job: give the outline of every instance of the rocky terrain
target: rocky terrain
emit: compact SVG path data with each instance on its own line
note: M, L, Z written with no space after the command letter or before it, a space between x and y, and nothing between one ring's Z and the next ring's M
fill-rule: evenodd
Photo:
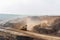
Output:
M60 36L60 16L28 16L26 17L19 19L21 18L19 18L12 20L9 21L4 24L3 27L9 28L8 27L14 28L18 30L30 31L31 32L43 34L54 36ZM27 36L26 39L26 40L30 40L28 39L33 40L38 40L36 39L31 38L27 39L28 38ZM18 36L19 38L16 38L19 40L21 39L18 39L21 38L21 36ZM25 40L23 39L24 38L26 37L23 37L22 38L21 40L23 40L22 39ZM39 40L43 40L45 39L41 39Z

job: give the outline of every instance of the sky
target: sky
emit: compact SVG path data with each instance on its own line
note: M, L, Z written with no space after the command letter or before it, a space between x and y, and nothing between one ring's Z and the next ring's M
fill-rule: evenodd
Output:
M45 15L60 15L60 0L0 0L0 14L11 14L24 15L38 15L36 16Z

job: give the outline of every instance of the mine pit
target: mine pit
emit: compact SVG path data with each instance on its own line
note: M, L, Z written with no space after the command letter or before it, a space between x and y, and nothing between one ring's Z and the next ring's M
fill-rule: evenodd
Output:
M41 16L37 17L33 17L32 15L32 17L28 16L30 17L25 17L21 19L15 20L16 19L12 20L11 20L7 22L0 27L0 32L1 30L0 35L0 40L53 40L51 39L56 40L60 40L60 16L43 16L39 17ZM20 33L22 33L22 37L21 34ZM1 25L1 24L0 23L0 25ZM3 29L4 28L6 29ZM2 30L3 30L3 31L2 32ZM5 30L6 30L6 31L5 32ZM9 33L9 34L8 35L8 33Z

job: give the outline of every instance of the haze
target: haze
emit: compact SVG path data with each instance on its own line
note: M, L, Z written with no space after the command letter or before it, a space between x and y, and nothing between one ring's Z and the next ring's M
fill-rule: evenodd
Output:
M36 16L40 15L38 16L43 15L60 15L60 0L0 0L0 14L11 14L24 15L38 15Z

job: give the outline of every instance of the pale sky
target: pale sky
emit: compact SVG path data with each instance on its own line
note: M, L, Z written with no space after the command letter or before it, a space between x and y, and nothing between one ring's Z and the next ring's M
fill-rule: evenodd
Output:
M0 13L7 14L12 14L25 15L60 15L60 0L0 0Z

